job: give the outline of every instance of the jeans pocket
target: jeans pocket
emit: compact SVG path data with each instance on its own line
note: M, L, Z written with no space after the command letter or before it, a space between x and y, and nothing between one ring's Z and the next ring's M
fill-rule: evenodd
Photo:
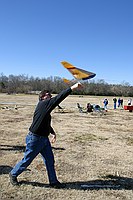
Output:
M27 146L31 146L30 147L34 146L38 146L40 141L40 136L30 135L27 142Z
M40 136L31 135L31 142L36 142L40 140Z

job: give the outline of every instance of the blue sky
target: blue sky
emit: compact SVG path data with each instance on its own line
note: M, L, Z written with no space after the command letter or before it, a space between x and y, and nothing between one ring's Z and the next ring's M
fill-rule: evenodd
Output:
M61 66L60 61L67 61L80 68L91 71L97 74L94 80L104 79L108 83L120 84L126 82L133 86L133 0L0 0L0 72L7 76L11 74L16 75L24 74L29 76L40 77L40 78L54 76L64 77L69 79L73 78L66 69Z

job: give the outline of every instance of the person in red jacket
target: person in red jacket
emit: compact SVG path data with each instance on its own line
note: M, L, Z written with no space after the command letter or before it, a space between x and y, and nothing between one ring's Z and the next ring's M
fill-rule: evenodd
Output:
M57 178L54 166L54 156L52 150L51 144L49 140L49 134L53 135L52 141L54 142L56 139L56 134L54 130L51 126L51 114L50 114L55 107L59 105L73 90L77 89L82 88L82 84L81 83L77 83L72 86L64 90L54 97L52 99L52 96L50 92L46 90L43 90L39 95L39 101L36 107L34 114L32 123L29 129L29 133L26 137L26 149L24 155L24 156L21 161L16 164L9 174L11 184L14 185L19 185L17 178L31 163L36 156L40 153L46 166L47 171L49 180L49 183L51 187L60 188L64 185L60 183Z

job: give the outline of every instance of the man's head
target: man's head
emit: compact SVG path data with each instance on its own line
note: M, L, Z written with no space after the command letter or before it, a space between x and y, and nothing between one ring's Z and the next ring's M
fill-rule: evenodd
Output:
M39 95L39 101L46 100L46 99L50 99L52 97L51 93L47 90L42 90Z

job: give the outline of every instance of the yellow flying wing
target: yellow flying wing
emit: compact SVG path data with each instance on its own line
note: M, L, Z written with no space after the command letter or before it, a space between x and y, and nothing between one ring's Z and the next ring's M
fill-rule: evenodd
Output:
M92 72L87 71L76 67L69 63L65 61L62 61L61 63L74 77L75 78L81 80L85 80L90 79L96 76L96 74Z

